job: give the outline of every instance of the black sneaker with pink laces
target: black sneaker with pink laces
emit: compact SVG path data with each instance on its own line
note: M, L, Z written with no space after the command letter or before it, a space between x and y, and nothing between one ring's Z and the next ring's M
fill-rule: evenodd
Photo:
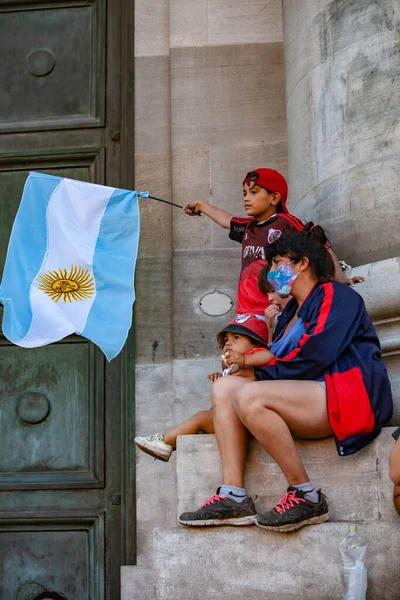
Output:
M268 530L275 531L287 532L296 530L306 525L318 524L329 520L329 509L324 495L319 489L318 494L319 499L317 503L311 501L305 498L305 492L301 491L294 487L289 486L285 495L280 499L279 503L266 513L257 515L256 525Z
M211 496L199 509L193 512L186 512L180 515L179 519L179 523L186 526L220 526L224 525L243 526L254 525L257 513L252 498L247 498L241 503L235 501L218 495L220 488L218 488L216 495Z

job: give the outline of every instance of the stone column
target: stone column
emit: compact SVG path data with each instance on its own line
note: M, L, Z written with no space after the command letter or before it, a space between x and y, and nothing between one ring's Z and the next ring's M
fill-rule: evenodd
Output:
M396 0L283 0L284 38L289 159L290 209L296 214L325 226L338 255L355 266L400 255L400 212L399 189L400 167L400 50L399 41L400 3Z

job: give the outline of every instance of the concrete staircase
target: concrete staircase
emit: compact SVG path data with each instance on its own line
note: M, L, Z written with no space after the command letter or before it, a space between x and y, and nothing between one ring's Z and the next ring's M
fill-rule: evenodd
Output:
M191 529L180 526L155 529L153 533L153 567L122 567L122 600L227 600L339 600L342 596L339 544L347 532L349 523L359 523L368 542L368 600L400 600L400 519L392 506L392 485L388 476L388 458L394 442L390 434L395 429L388 426L372 444L353 456L342 458L337 455L333 440L311 442L297 441L299 452L313 481L328 496L331 518L329 522L288 534L267 532L255 527L236 528L232 527ZM220 483L220 462L215 437L210 435L180 437L178 441L176 465L178 500L177 513L196 508L213 493ZM286 482L278 467L254 440L248 454L246 487L251 495L257 495L256 506L261 513L273 506L285 491Z

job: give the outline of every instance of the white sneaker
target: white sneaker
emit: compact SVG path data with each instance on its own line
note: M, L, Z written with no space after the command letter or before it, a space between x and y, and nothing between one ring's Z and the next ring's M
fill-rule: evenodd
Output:
M138 448L157 459L168 462L172 453L173 449L172 445L167 444L163 441L164 437L164 434L158 433L157 434L144 437L135 437L134 441Z

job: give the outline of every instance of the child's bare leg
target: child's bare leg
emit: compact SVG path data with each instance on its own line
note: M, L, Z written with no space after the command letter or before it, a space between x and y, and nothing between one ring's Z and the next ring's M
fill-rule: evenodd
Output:
M195 414L185 421L176 426L176 427L164 435L164 442L175 448L177 437L181 435L190 435L197 434L201 431L208 433L214 433L212 409L205 411L200 411Z

